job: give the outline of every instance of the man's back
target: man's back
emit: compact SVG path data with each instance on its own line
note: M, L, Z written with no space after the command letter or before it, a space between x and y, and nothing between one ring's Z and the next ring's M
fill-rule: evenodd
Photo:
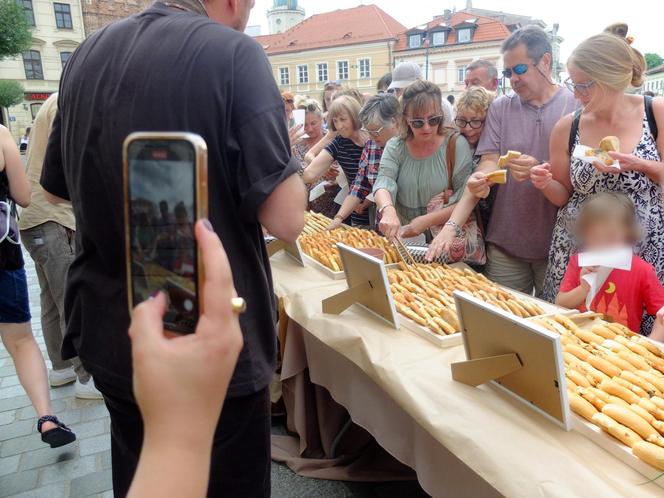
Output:
M70 271L66 304L69 321L65 349L73 355L72 344L95 377L127 390L131 381L123 234L122 141L133 131L188 131L201 135L207 142L209 153L209 216L229 255L238 292L248 300L248 311L241 321L246 344L229 391L230 397L253 393L268 385L275 357L274 302L262 233L256 219L256 210L278 184L297 170L290 156L281 100L262 48L250 38L201 16L156 4L147 11L111 25L86 40L70 59L63 75L59 102L60 118L53 127L62 138L62 168L58 168L57 136L51 141L42 182L50 193L72 199L78 225L77 239L78 255ZM57 183L59 170L64 170L66 186Z

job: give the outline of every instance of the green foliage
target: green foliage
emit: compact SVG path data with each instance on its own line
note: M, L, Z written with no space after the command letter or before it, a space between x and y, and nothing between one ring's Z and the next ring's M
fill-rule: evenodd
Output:
M4 58L15 56L30 48L32 37L31 31L32 27L28 21L23 7L17 4L16 0L0 0L0 61Z
M11 80L0 80L0 108L13 106L22 102L24 94L24 89L19 82Z
M654 53L645 53L644 56L646 60L647 69L649 70L660 65L664 64L664 58L658 54Z

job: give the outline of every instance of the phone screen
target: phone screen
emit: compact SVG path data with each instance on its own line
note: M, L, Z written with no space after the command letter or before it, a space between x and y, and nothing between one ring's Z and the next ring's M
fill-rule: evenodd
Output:
M186 140L135 140L130 143L127 150L130 253L131 257L130 265L133 306L137 305L159 289L169 296L169 305L164 318L165 328L182 333L193 333L199 314L197 266L197 249L193 228L196 217L196 152L194 146Z

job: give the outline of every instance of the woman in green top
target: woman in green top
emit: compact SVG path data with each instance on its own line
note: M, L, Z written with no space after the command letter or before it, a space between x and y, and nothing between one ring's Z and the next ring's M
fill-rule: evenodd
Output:
M450 216L454 205L463 192L466 181L473 170L472 155L467 140L460 135L455 142L455 161L452 185L448 185L447 146L451 132L445 128L440 89L433 83L426 81L416 81L407 87L402 96L403 115L401 136L392 138L385 147L381 161L377 179L373 189L378 210L381 214L380 231L390 239L400 236L411 237L424 233L431 227L444 224ZM431 199L444 192L450 193L446 208L427 213L427 205Z

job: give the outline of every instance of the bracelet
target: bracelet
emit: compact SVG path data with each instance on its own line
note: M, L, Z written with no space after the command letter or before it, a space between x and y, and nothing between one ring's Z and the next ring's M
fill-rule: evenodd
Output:
M394 205L392 204L387 204L378 209L378 213L381 214L382 214L385 209L389 207L394 207Z
M457 223L454 221L450 220L445 223L445 226L450 226L454 228L456 237L462 237L463 235L463 230L461 226Z

